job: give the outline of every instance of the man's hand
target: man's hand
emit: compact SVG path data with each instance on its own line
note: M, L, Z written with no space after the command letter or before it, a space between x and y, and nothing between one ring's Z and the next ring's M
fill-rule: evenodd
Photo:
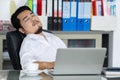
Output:
M39 68L40 70L47 69L53 69L54 67L54 63L56 62L45 62L35 61L37 62L34 62L39 64Z

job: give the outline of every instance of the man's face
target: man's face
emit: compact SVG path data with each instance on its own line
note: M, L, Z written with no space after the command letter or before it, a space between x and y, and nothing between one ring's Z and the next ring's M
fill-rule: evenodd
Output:
M36 32L41 26L42 28L42 24L39 18L37 17L39 16L34 15L31 11L27 10L24 10L24 11L20 13L17 17L20 21L20 23L22 27L23 32L26 34L32 34Z

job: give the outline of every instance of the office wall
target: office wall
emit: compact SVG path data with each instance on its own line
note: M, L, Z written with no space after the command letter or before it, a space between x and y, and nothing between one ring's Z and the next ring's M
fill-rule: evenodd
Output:
M9 7L10 3L9 0L1 0L0 3L0 11L1 9L0 14L0 20L4 20L9 19L9 14L10 12Z
M10 10L10 6L11 2L10 4L11 1L15 2L16 8L18 8L20 6L25 4L26 2L26 0L0 0L0 11L1 9L0 14L0 20L9 20L11 15L10 16L10 12L11 8Z
M115 30L114 29L113 40L113 55L111 55L112 57L112 66L115 67L120 67L120 0L115 0L117 1L116 4L117 2L116 12L117 16L116 14L117 18L117 26Z

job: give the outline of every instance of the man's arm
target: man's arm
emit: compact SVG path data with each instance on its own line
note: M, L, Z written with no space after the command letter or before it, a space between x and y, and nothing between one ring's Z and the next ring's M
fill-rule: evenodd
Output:
M56 62L45 62L35 61L37 62L34 62L39 64L39 68L40 70L47 69L53 69L54 67L54 63Z

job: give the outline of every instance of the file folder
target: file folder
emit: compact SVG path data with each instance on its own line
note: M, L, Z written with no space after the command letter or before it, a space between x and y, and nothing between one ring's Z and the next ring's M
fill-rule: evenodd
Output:
M102 0L96 0L96 4L97 12L97 16L102 16L102 9L101 4L102 6L101 1Z
M47 14L47 1L46 0L42 0L42 6L41 13L42 13L40 17L39 15L40 21L41 19L43 29L47 30L48 28L47 29L48 25L48 21L47 23L48 19Z
M62 25L63 31L69 31L70 27L70 0L63 0L62 5L63 3L62 11L63 9L62 14L63 15L62 22L63 24Z
M71 11L70 14L70 26L69 30L72 31L76 31L76 20L77 16L76 18L77 14L77 0L71 0L70 11Z
M47 2L47 10L48 22L47 20L48 24L48 30L53 30L53 0L46 0Z
M77 4L78 8L77 17L77 30L79 31L83 31L83 27L84 27L83 23L84 13L84 0L78 0Z
M106 5L104 5L104 4L106 4L106 3L103 4L103 0L94 0L92 2L93 15L98 16L99 15L99 16L104 16L104 8L105 8L104 6L106 6ZM106 0L104 0L104 3ZM104 5L104 6L103 5Z
M42 16L46 16L47 12L47 1L46 0L42 0L42 9L41 10Z
M116 16L116 0L111 0L110 4L111 2L110 9L110 15L112 16Z
M104 16L108 16L107 11L107 0L103 0L103 8Z
M86 0L84 3L84 13L83 26L83 30L86 31L90 31L91 19L91 15L92 5L91 0Z
M54 10L53 8L53 30L56 30L54 31L58 30L58 0L53 0L54 4L53 5Z
M101 0L101 15L104 16L104 11L103 0Z
M62 29L62 0L58 0L58 31L61 31Z
M28 0L27 3L30 9L32 10L32 8L33 0Z
M33 0L32 9L33 13L37 15L37 0Z
M37 0L37 13L40 17L42 14L42 0Z
M96 0L92 0L92 14L93 16L97 16L96 4Z

